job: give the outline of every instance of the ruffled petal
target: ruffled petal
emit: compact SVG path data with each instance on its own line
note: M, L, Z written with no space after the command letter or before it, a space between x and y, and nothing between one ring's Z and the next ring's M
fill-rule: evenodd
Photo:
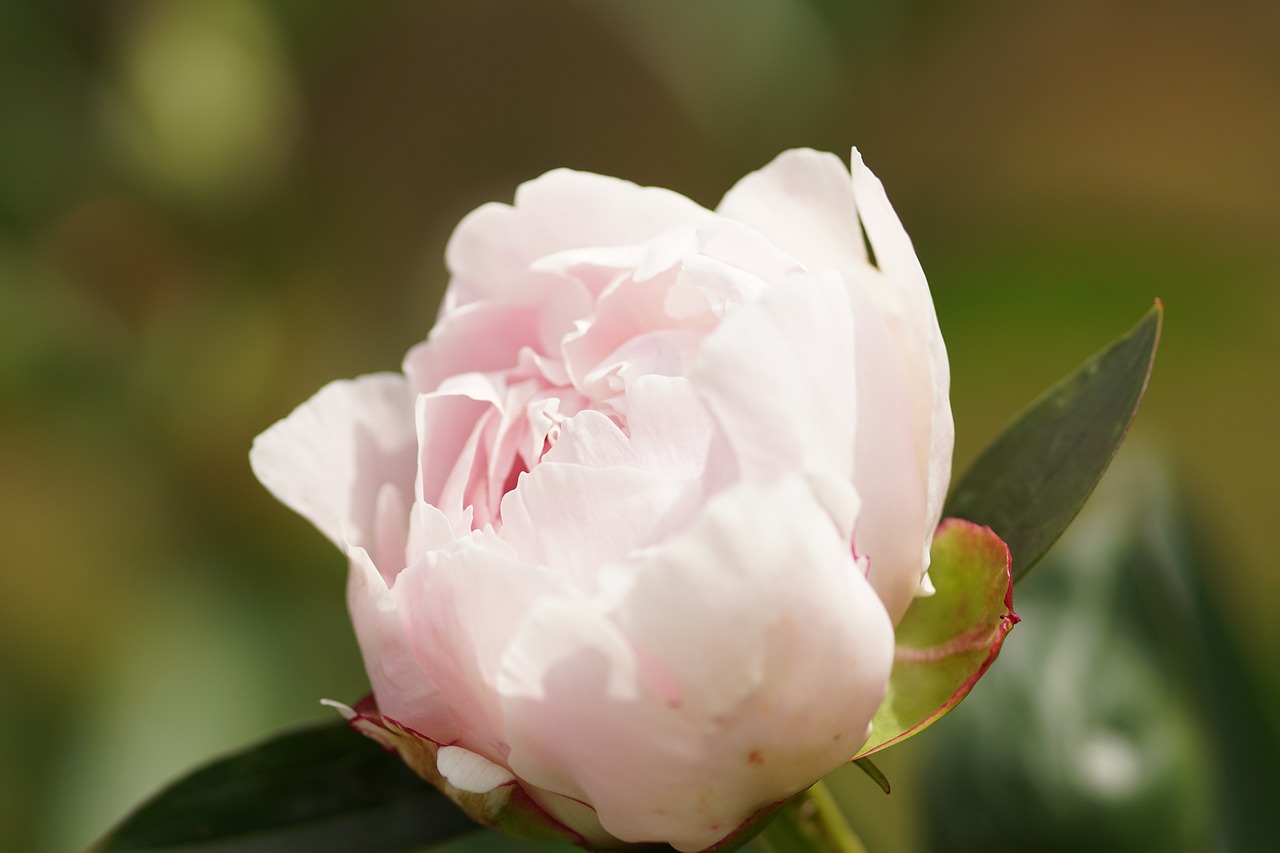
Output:
M250 452L250 464L257 478L277 499L313 523L326 536L346 551L349 546L374 548L376 500L384 484L393 484L403 496L413 494L416 445L412 399L404 377L393 374L375 374L328 384L305 403L257 437Z
M559 168L518 187L514 207L488 203L462 219L446 247L446 262L453 275L450 286L450 306L460 306L482 299L510 299L521 276L536 259L568 249L601 246L616 246L642 243L667 230L706 219L713 214L681 195L664 189L639 186L629 181Z
M502 537L524 561L546 566L578 589L594 593L601 565L655 544L685 526L703 498L700 481L665 478L648 471L626 467L592 468L577 464L544 461L522 476L516 488L507 494L502 503Z
M635 379L625 400L627 423L625 431L613 420L597 411L587 410L564 422L558 442L544 457L544 463L572 463L594 468L618 467L639 469L658 477L677 480L701 478L706 468L715 436L714 423L690 381L682 377L646 375Z
M449 376L472 372L508 371L520 364L523 350L529 350L536 360L558 360L560 340L572 330L576 321L589 313L593 300L579 282L543 274L525 283L519 302L475 302L441 316L427 340L410 349L404 360L403 368L416 394L436 391Z

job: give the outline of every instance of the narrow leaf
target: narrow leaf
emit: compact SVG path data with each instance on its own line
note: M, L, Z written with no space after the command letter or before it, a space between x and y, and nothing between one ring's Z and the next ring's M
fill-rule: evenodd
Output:
M1073 519L1109 465L1132 422L1147 385L1160 334L1164 306L1158 301L1132 330L1095 355L1045 393L1007 427L982 454L954 488L943 511L945 516L965 519L990 527L1010 546L1014 581L1019 580L1043 555Z
M340 722L286 732L247 750L207 765L161 791L91 848L90 853L123 853L127 851L178 851L192 853L394 853L439 843L477 828L447 797L417 777L401 760Z
M852 762L877 784L886 795L891 793L891 786L887 777L879 767L868 757L862 757L856 759Z
M918 733L951 710L968 692L995 659L1007 634L1020 619L1013 613L1009 550L989 528L958 519L946 519L939 527L932 545L930 574L937 592L929 597L916 598L897 627L895 658L886 697L873 719L870 737L854 761Z

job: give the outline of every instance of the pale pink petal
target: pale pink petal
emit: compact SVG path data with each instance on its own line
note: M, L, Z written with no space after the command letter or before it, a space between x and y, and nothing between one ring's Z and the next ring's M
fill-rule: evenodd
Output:
M699 244L698 229L692 226L668 230L643 243L623 245L591 246L570 249L549 255L534 262L532 269L556 273L580 281L589 292L597 296L621 278L645 281L673 267L683 256L696 251Z
M568 249L639 244L680 225L695 223L711 216L710 212L677 193L657 188L642 188L628 181L559 168L519 187L514 208L488 203L462 220L446 247L446 261L453 274L450 287L450 304L460 306L481 299L510 298L518 279L536 259Z
M602 564L623 558L662 539L686 525L703 496L699 481L669 479L635 468L589 468L582 465L544 461L522 476L516 488L505 496L502 505L502 538L514 548L522 560L546 566L578 589L593 591Z
M376 373L353 380L334 381L254 440L249 461L256 476L280 501L312 522L321 532L345 550L350 545L374 547L376 499L384 484L391 483L405 495L412 494L416 446L412 399L403 376Z
M714 322L713 316L673 316L667 309L667 296L677 279L678 270L674 268L663 274L643 280L629 279L621 280L602 294L591 317L581 323L579 329L565 337L562 347L565 366L576 388L592 400L603 401L623 390L622 384L607 381L626 359L624 347L633 350L646 345L637 341L652 333L679 330L708 330ZM655 337L647 354L671 353L675 359L668 359L673 368L678 365L680 353L687 350L687 345L667 346L662 337ZM654 363L660 363L662 358L649 358ZM624 349L624 355L615 355Z
M826 269L849 269L865 265L867 261L849 174L842 162L832 154L805 149L786 151L763 168L744 177L726 195L717 209L718 213L749 225L781 249L799 260L811 271Z
M427 393L437 390L446 378L462 373L510 370L519 364L521 351L528 349L541 358L558 357L559 340L572 329L574 321L590 311L590 298L578 283L558 279L532 289L521 303L472 303L440 319L426 341L412 348L404 359L403 368L415 393Z
M803 261L766 239L755 229L731 218L721 218L712 223L699 226L700 255L768 281L777 281L808 269Z
M626 398L627 428L625 432L613 421L599 412L585 411L564 423L559 441L544 457L544 461L575 463L593 468L625 467L639 469L659 477L678 480L698 479L705 471L715 433L713 421L688 379L648 374L635 380Z
M721 839L759 808L799 791L851 757L865 739L870 719L883 696L892 659L893 630L880 603L853 562L847 544L801 477L791 477L768 484L740 485L715 497L692 529L672 539L628 576L633 582L614 613L552 598L539 602L510 646L497 684L503 695L512 770L535 785L592 803L605 830L626 841L666 840L681 851L701 850Z
M386 483L378 493L375 512L375 534L370 555L388 585L392 584L395 577L408 563L407 548L409 535L410 511L406 496L393 483Z
M744 476L773 475L796 471L821 473L851 482L853 473L854 431L857 409L854 369L854 324L846 288L837 274L802 277L771 286L760 298L728 316L708 338L690 376L737 457Z
M883 278L868 277L868 292L884 314L914 377L911 387L917 427L917 453L927 480L927 516L923 548L926 566L933 529L938 522L949 483L954 439L954 425L949 400L949 363L928 286L911 241L886 196L882 183L864 164L856 149L852 153L853 189L864 228Z
M766 289L767 283L763 278L705 255L694 255L684 259L680 273L666 296L664 308L671 317L685 319L709 313L721 318L741 305L751 301Z
M586 391L593 394L610 408L624 414L629 408L628 398L632 384L644 376L681 377L686 374L698 355L706 335L706 328L678 328L657 330L636 335L606 357L586 376L582 384Z
M452 515L462 510L462 490L475 464L480 437L481 420L494 409L497 391L490 387L491 397L480 388L460 387L453 393L438 392L417 397L416 421L420 447L416 462L417 476L415 498L434 504ZM446 488L459 477L463 479L463 486L454 486L446 499Z
M507 749L501 710L494 684L501 655L528 610L540 596L559 592L559 582L547 572L516 560L508 548L491 536L478 532L458 541L452 549L425 553L399 576L391 594L403 619L404 630L418 664L446 701L458 734L447 742L464 747L495 763L504 764Z
M436 685L418 664L410 648L402 626L402 618L385 581L362 548L353 548L351 552L347 596L349 610L375 698L381 713L437 742L447 743L457 739L458 732L446 703Z

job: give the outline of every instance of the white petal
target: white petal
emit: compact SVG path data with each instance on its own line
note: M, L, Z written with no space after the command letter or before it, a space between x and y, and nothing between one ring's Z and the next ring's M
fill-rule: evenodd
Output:
M468 793L483 794L514 780L514 776L506 769L473 752L457 746L443 746L437 752L437 769L444 778L455 787Z
M927 283L910 239L887 198L882 184L864 164L856 149L852 153L853 188L862 222L884 278L868 277L868 292L881 310L908 363L912 378L911 390L917 425L917 452L927 483L927 516L923 559L927 566L929 542L938 521L950 479L954 432L949 396L949 363Z
M867 264L849 173L839 159L829 153L799 149L785 152L762 169L743 178L724 197L716 212L753 227L780 248L800 261L811 271L826 269L849 269Z
M926 481L918 462L907 366L884 321L860 283L849 280L848 291L855 320L855 351L854 370L858 396L858 416L855 434L854 484L862 503L853 537L854 553L868 559L868 579L881 598L896 625L915 595L926 564L922 562L921 545L928 549L932 531L926 532Z
M391 483L405 496L413 493L416 441L412 400L404 377L393 374L373 374L349 381L334 381L255 439L249 460L256 476L280 501L312 522L321 532L344 549L349 545L374 547L375 503L384 484Z

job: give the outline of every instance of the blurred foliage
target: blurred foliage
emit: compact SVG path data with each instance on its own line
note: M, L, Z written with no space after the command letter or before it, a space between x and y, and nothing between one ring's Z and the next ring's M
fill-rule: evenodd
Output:
M1194 528L1157 459L1129 446L1102 488L1035 577L1017 588L1026 631L1008 646L999 666L931 744L922 774L932 850L957 852L993 850L1004 838L1017 838L1030 849L1048 851L1263 850L1271 840L1268 797L1257 785L1280 760L1280 732L1269 719L1254 676L1242 667L1224 618L1203 588L1207 552L1199 552L1190 533Z
M562 164L674 187L709 205L738 177L793 144L842 151L856 143L888 187L929 271L952 360L960 469L1018 409L1161 295L1168 306L1167 335L1137 430L1173 458L1206 539L1198 593L1232 616L1223 626L1267 708L1277 707L1280 585L1269 553L1280 459L1273 433L1280 405L1268 378L1280 362L1280 265L1273 236L1280 230L1280 6L1269 0L1085 0L1069 4L853 0L471 0L467 3L333 0L8 0L0 5L0 521L0 834L15 851L74 850L171 774L277 726L320 715L318 697L356 699L366 686L343 610L342 558L252 481L244 456L253 436L331 378L390 368L427 329L445 281L441 251L454 221L481 201L510 198L517 182ZM926 849L914 776L924 753L910 743L884 756L896 792L886 799L856 770L832 781L874 851ZM1190 768L1229 748L1172 709L1162 730ZM1179 782L1166 796L1217 808L1204 787ZM1028 619L1005 647L1009 656L1032 630Z

